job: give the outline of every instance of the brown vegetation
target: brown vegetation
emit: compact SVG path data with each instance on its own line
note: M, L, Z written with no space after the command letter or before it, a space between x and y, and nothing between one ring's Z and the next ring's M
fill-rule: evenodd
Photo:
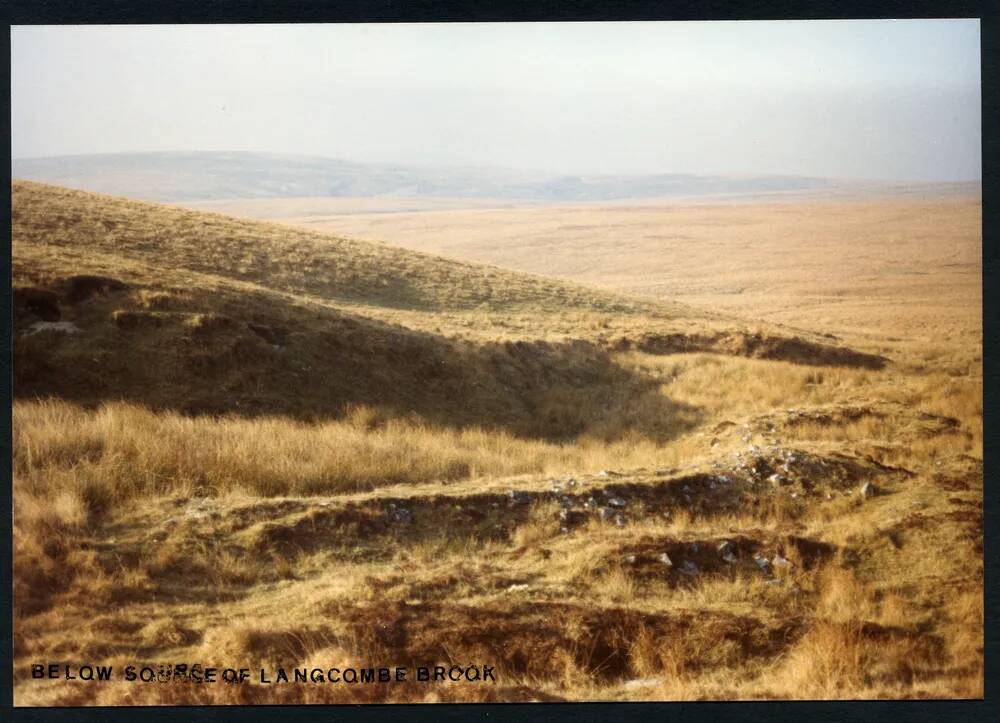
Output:
M963 290L967 311L925 315L930 305L913 304L899 323L873 322L864 333L850 332L855 312L880 292L860 285L846 297L835 339L818 317L812 331L745 322L675 304L621 297L556 281L310 233L19 182L14 185L15 370L14 403L15 694L18 705L337 702L977 697L982 695L982 371L978 296ZM121 666L179 661L268 668L489 663L497 666L497 682L381 685L94 685L30 679L30 662L73 660ZM868 235L875 257L894 240Z

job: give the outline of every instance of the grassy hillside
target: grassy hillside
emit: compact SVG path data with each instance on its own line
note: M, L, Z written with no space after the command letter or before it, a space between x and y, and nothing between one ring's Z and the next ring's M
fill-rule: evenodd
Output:
M971 342L978 334L982 216L979 185L969 184L963 194L950 195L944 186L926 186L912 197L772 199L765 203L709 203L700 199L484 209L382 208L345 199L258 199L195 203L195 207L234 215L277 220L297 227L360 238L381 240L408 248L555 277L604 288L823 331L885 339L902 330L930 344L942 335L969 332Z
M280 413L306 419L340 416L352 404L367 404L393 414L415 413L434 423L501 427L526 436L566 437L625 412L622 406L654 389L652 381L611 362L608 350L676 345L686 350L720 349L748 355L823 353L833 362L846 352L818 342L737 327L736 322L678 305L634 300L557 281L470 264L381 245L27 183L15 183L13 217L17 355L15 391L19 398L53 394L87 404L122 399L185 412ZM47 328L31 305L31 294L51 295L55 320L73 325L69 332ZM878 363L877 358L847 354L844 364ZM670 417L665 408L649 410L652 416Z
M273 703L488 700L976 697L982 694L982 351L970 329L928 345L905 324L884 324L871 336L806 332L361 241L25 182L13 183L15 695L18 704ZM120 666L170 660L277 668L438 664L477 660L497 665L498 683L379 686L90 685L31 680L25 661L83 659Z

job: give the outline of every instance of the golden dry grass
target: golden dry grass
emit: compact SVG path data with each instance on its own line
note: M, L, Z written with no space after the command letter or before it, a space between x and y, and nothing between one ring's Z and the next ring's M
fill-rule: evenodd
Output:
M17 704L84 704L978 697L982 695L982 368L978 296L968 284L955 284L956 305L903 304L852 333L858 313L882 293L878 280L854 285L824 313L837 318L837 344L886 355L886 368L812 365L718 353L650 353L601 343L607 336L715 331L743 327L728 317L355 242L17 182L14 221L15 286L64 290L73 273L105 274L129 286L60 308L82 332L25 334L36 320L23 308L15 319L14 489L15 691ZM274 667L426 665L481 661L497 665L497 684L313 685L89 685L30 680L26 663L51 659L126 666L167 660ZM875 265L899 253L894 230L870 231L888 210L832 206L820 221L828 242L815 273L839 274L835 240L862 227ZM718 206L713 227L732 254L778 222L763 210L757 224L744 223L747 208ZM900 223L937 226L947 218L971 223L978 211L957 201L910 207ZM782 299L772 300L775 315L811 325L802 338L821 339L827 319ZM949 261L907 249L932 274ZM727 540L736 546L736 561L723 561L716 546ZM788 560L764 574L753 556ZM960 232L960 255L978 240ZM762 324L769 334L791 334L787 327ZM864 481L875 483L877 495L859 495ZM792 271L761 267L760 278ZM922 285L895 289L919 298Z
M355 238L384 240L399 246L661 298L832 332L904 333L928 342L936 337L923 327L932 318L945 334L960 332L946 328L980 305L981 214L979 198L915 198L904 199L704 203L695 201L592 203L542 207L406 211L405 206L378 213L363 200L303 203L296 199L263 199L212 202L209 207L218 212L263 219Z

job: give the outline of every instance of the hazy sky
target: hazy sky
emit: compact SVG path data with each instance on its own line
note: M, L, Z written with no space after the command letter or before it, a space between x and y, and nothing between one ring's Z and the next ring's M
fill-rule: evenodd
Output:
M981 178L979 21L975 20L837 21L515 24L12 27L12 150L14 157L143 150L243 150L314 154L354 160L443 165L491 165L565 173L775 173L870 179L967 180Z

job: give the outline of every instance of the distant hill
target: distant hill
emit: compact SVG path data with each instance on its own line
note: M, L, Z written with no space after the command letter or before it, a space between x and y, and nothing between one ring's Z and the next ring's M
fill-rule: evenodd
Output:
M554 176L537 173L485 168L455 167L425 167L362 163L320 157L238 152L154 152L65 156L13 160L13 178L45 182L78 189L161 202L278 197L371 197L386 196L512 199L531 201L601 201L636 198L815 191L837 187L837 183L827 179L791 176L732 177L683 174Z

